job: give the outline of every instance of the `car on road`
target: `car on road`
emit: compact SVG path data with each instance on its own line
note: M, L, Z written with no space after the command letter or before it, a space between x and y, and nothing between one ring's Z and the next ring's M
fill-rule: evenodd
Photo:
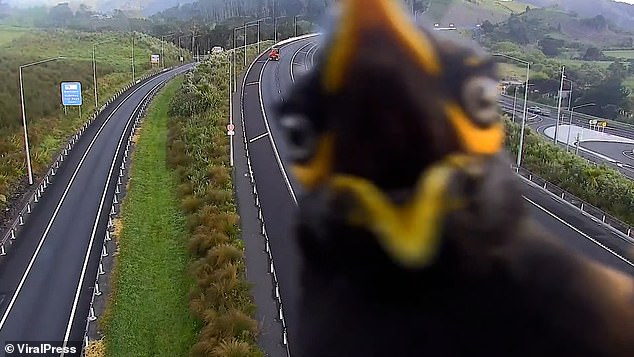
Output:
M273 48L272 48L270 53L269 54L269 60L274 61L279 61L280 56L280 52L279 48L275 47Z
M536 106L532 106L527 109L528 112L531 113L540 115L544 113L543 112L540 107Z

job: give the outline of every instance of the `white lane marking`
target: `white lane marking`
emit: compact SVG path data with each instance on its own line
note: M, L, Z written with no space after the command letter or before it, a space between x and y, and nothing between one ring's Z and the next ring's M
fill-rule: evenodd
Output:
M121 135L116 148L108 174L105 186L104 187L97 214L94 223L85 257L75 295L69 319L65 333L63 347L65 347L70 334L78 303L79 298L92 248L94 241L100 217L102 213L107 192L112 178L112 174L126 133L130 125L133 121L133 118L143 104L146 99L151 95L153 91L163 83L163 80L150 89L150 90L142 99L132 112ZM64 356L63 351L60 356Z
M259 98L261 111L265 124L267 131L278 165L283 176L288 189L291 196L296 206L298 204L296 196L286 171L283 164L273 137L265 110L262 93L262 85L260 84L259 87ZM260 72L259 79L261 84L263 75L266 65L264 64Z
M310 68L307 60L306 63L305 61L306 67L307 71L308 70L314 65L315 59L315 55L318 53L319 49L319 44L316 43L310 50L312 53L310 57Z
M549 215L558 221L582 236L608 252L612 254L630 266L634 267L634 263L625 258L595 239L591 237L553 213L548 210L525 196L522 197L531 204Z
M247 83L244 85L246 86L258 85L260 83L256 81L257 82L253 82Z
M313 43L311 42L307 42L306 44L301 47L300 48L299 50L294 53L291 59L291 63L295 63L296 58L299 53L305 48L311 45ZM293 67L295 66L291 65L290 68L290 74L291 80L294 84L295 82L294 69Z
M65 189L41 238L36 249L31 258L29 263L9 304L0 322L0 329L1 331L15 302L23 286L45 240L69 191L72 184L90 150L105 126L123 104L134 94L144 86L140 86L123 99L106 119L97 132L90 143L73 173L70 180Z
M268 135L269 135L268 131L267 133L264 133L253 138L249 140L249 143L255 142L256 141Z

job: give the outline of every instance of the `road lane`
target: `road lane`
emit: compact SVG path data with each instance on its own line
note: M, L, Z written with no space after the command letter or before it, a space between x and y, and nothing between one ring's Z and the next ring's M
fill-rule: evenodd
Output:
M121 165L122 151L116 159L114 155L121 137L129 135L129 122L139 110L139 103L158 85L185 69L180 68L154 77L130 89L111 104L86 131L56 175L52 184L42 198L7 256L0 261L0 293L5 296L0 305L2 316L0 323L0 342L11 340L37 341L42 340L61 341L65 336L89 242L112 161L116 160L115 165ZM80 341L83 335L94 276L98 259L91 259L86 270L87 277L81 289L74 319L77 327L70 330L69 341ZM96 241L103 242L108 210L101 212L98 222ZM111 202L114 194L114 185L109 185L104 202ZM102 244L93 244L92 258L97 258Z

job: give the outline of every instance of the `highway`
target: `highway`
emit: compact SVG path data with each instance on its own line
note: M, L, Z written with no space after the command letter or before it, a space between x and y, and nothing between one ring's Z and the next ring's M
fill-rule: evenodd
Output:
M299 267L298 248L292 237L292 223L297 199L301 194L301 188L290 173L283 160L286 152L286 144L276 123L272 106L284 97L292 83L310 68L318 50L315 38L299 40L283 46L280 62L269 62L265 53L253 63L246 74L245 86L239 89L243 97L243 110L245 129L236 119L236 130L241 133L245 130L256 183L280 287L285 316L287 323L290 348L293 352L293 338L298 321L296 305L298 296L298 271ZM632 275L634 271L632 252L634 246L618 237L598 223L582 215L575 209L562 203L540 189L525 183L525 201L530 214L543 226L552 232L569 248Z
M597 138L592 140L582 136L580 146L579 155L596 163L606 165L620 172L627 177L634 179L634 144L630 143L605 141L596 134ZM556 124L557 109L550 109L550 115L537 115L528 113L527 125L538 132L552 140L554 136L552 129ZM576 135L566 136L567 132L565 126L569 125L570 113L565 110L564 120L559 123L560 127L557 135L559 144L565 146L566 141L570 139L570 151L574 151ZM625 141L630 141L634 139L634 130L627 130L624 126L614 129L609 126L605 129L605 133L621 137ZM591 129L588 121L582 118L579 114L574 112L572 125L584 128L587 137L593 131L597 133L596 129ZM523 112L523 102L519 98L515 104L515 122L521 123ZM513 99L503 95L501 102L502 106L511 116L513 112ZM529 105L534 105L529 101Z
M0 260L0 342L3 348L6 341L74 341L73 346L80 346L84 334L93 285L117 180L118 170L123 158L124 147L132 127L132 121L139 111L142 102L162 83L192 67L188 65L157 75L130 88L107 107L84 133L58 171L51 186L47 189L20 233L8 254Z

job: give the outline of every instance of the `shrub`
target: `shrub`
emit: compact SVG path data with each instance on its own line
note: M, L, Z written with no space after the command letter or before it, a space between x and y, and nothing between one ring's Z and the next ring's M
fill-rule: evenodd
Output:
M522 166L536 174L587 202L601 209L630 224L634 224L634 213L630 210L634 203L634 181L627 178L619 172L604 165L596 165L562 148L551 143L528 127L525 134L523 161ZM507 147L516 156L519 137L520 126L507 120L506 122L508 136Z
M257 345L257 322L251 317L256 310L251 300L250 287L245 278L244 254L238 228L239 218L236 212L231 173L228 161L229 143L225 134L224 121L228 114L228 68L226 62L212 58L187 75L179 93L170 103L170 118L168 135L169 167L173 168L179 181L178 192L182 198L182 208L187 214L187 226L190 233L188 247L192 260L188 270L196 284L190 291L190 311L201 323L202 327L198 341L189 352L193 356L263 356Z

